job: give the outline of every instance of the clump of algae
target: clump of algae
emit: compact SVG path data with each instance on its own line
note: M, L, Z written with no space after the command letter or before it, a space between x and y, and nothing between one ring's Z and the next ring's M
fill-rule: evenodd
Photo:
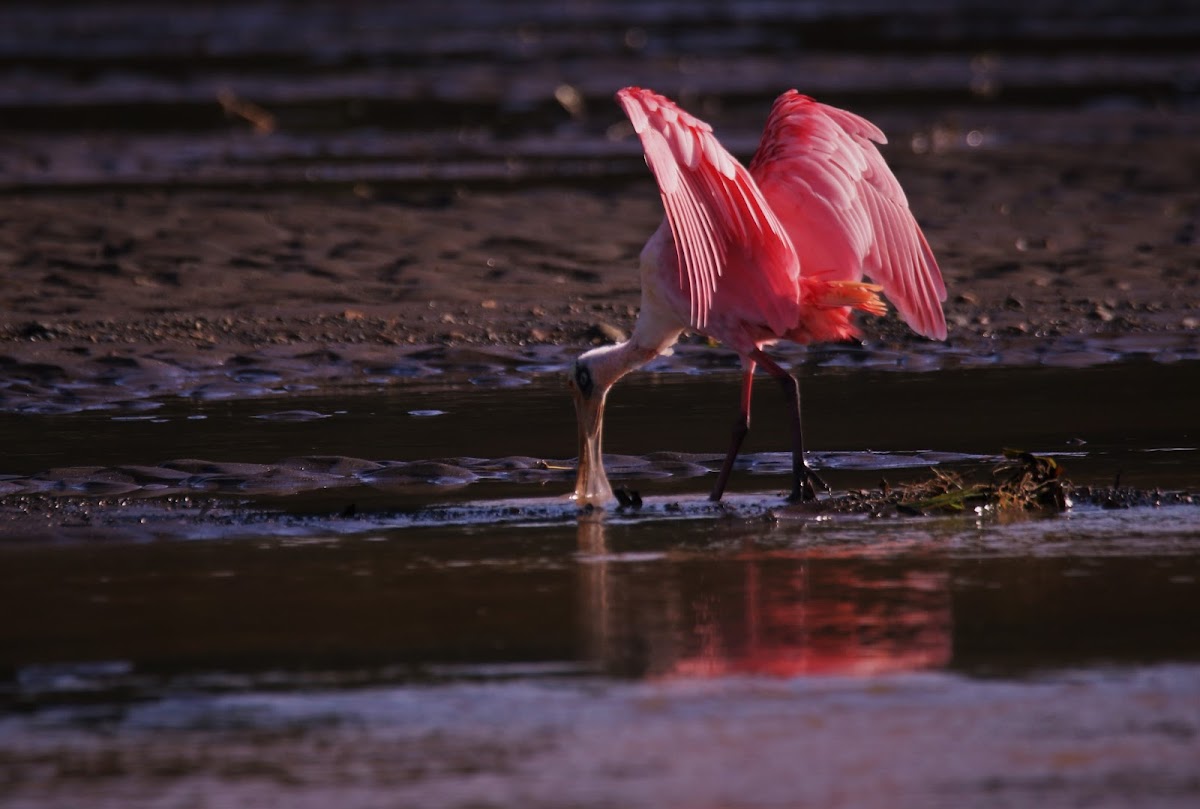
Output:
M1005 461L994 468L989 481L969 483L956 473L933 469L930 478L901 486L884 493L901 512L913 514L956 513L979 509L989 509L999 513L1046 511L1065 511L1070 505L1069 486L1062 473L1062 467L1052 458L1018 450L1005 450Z

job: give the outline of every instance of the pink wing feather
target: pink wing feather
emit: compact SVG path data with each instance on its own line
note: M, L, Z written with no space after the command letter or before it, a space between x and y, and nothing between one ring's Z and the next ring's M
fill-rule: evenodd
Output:
M947 328L940 303L946 296L942 276L929 245L911 213L901 187L872 141L886 144L885 135L871 123L851 113L822 104L791 89L776 100L767 122L763 138L749 169L767 203L783 225L795 246L804 276L830 280L859 280L864 272L880 286L912 329L926 336L944 340Z
M639 87L627 87L616 94L641 140L647 162L657 181L676 247L681 287L690 300L691 327L704 330L714 307L765 323L780 335L796 325L800 266L788 235L746 169L718 143L709 125L687 113L662 96Z

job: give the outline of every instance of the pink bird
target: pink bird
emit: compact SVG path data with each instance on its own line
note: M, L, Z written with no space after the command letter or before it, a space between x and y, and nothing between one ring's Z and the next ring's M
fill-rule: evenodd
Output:
M616 94L642 142L646 161L656 179L667 215L640 253L642 305L630 340L584 352L573 366L570 381L578 419L580 443L575 501L599 506L614 500L601 455L602 420L607 393L618 379L669 349L686 330L718 340L739 354L744 368L739 411L728 452L709 499L720 500L749 425L753 374L759 365L780 382L790 411L793 464L792 500L815 500L815 484L829 488L805 463L797 379L764 352L763 347L784 339L802 344L850 339L859 333L851 321L852 309L884 315L883 292L911 328L928 338L945 339L946 327L941 304L947 294L934 255L908 207L906 197L875 145L887 142L882 132L867 120L790 90L776 99L759 146L747 170L719 144L710 127L659 94L631 86Z

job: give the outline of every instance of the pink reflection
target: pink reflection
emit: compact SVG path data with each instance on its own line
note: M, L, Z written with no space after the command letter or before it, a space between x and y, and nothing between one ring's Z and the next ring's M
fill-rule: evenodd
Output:
M690 632L699 642L694 650L676 660L665 675L684 677L711 677L741 674L788 676L821 674L866 675L936 668L948 664L952 649L952 621L947 573L940 571L910 571L896 577L872 578L840 565L818 564L819 560L791 560L789 575L763 583L763 568L784 560L740 561L744 576L743 607L721 620L721 610L696 609Z
M675 678L716 677L747 674L787 677L803 675L867 675L937 668L948 664L952 651L952 612L948 572L919 566L813 552L764 554L751 546L738 556L702 557L642 566L618 563L608 552L601 521L580 528L580 548L590 561L585 565L581 606L589 639L589 655L615 666L636 669L651 676Z

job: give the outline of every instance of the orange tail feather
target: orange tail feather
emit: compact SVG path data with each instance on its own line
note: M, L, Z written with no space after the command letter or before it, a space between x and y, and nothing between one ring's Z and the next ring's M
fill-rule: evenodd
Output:
M870 283L847 281L836 281L818 282L814 281L809 286L808 305L822 307L833 307L848 306L876 316L881 316L887 313L887 305L878 293L882 291L882 286Z

